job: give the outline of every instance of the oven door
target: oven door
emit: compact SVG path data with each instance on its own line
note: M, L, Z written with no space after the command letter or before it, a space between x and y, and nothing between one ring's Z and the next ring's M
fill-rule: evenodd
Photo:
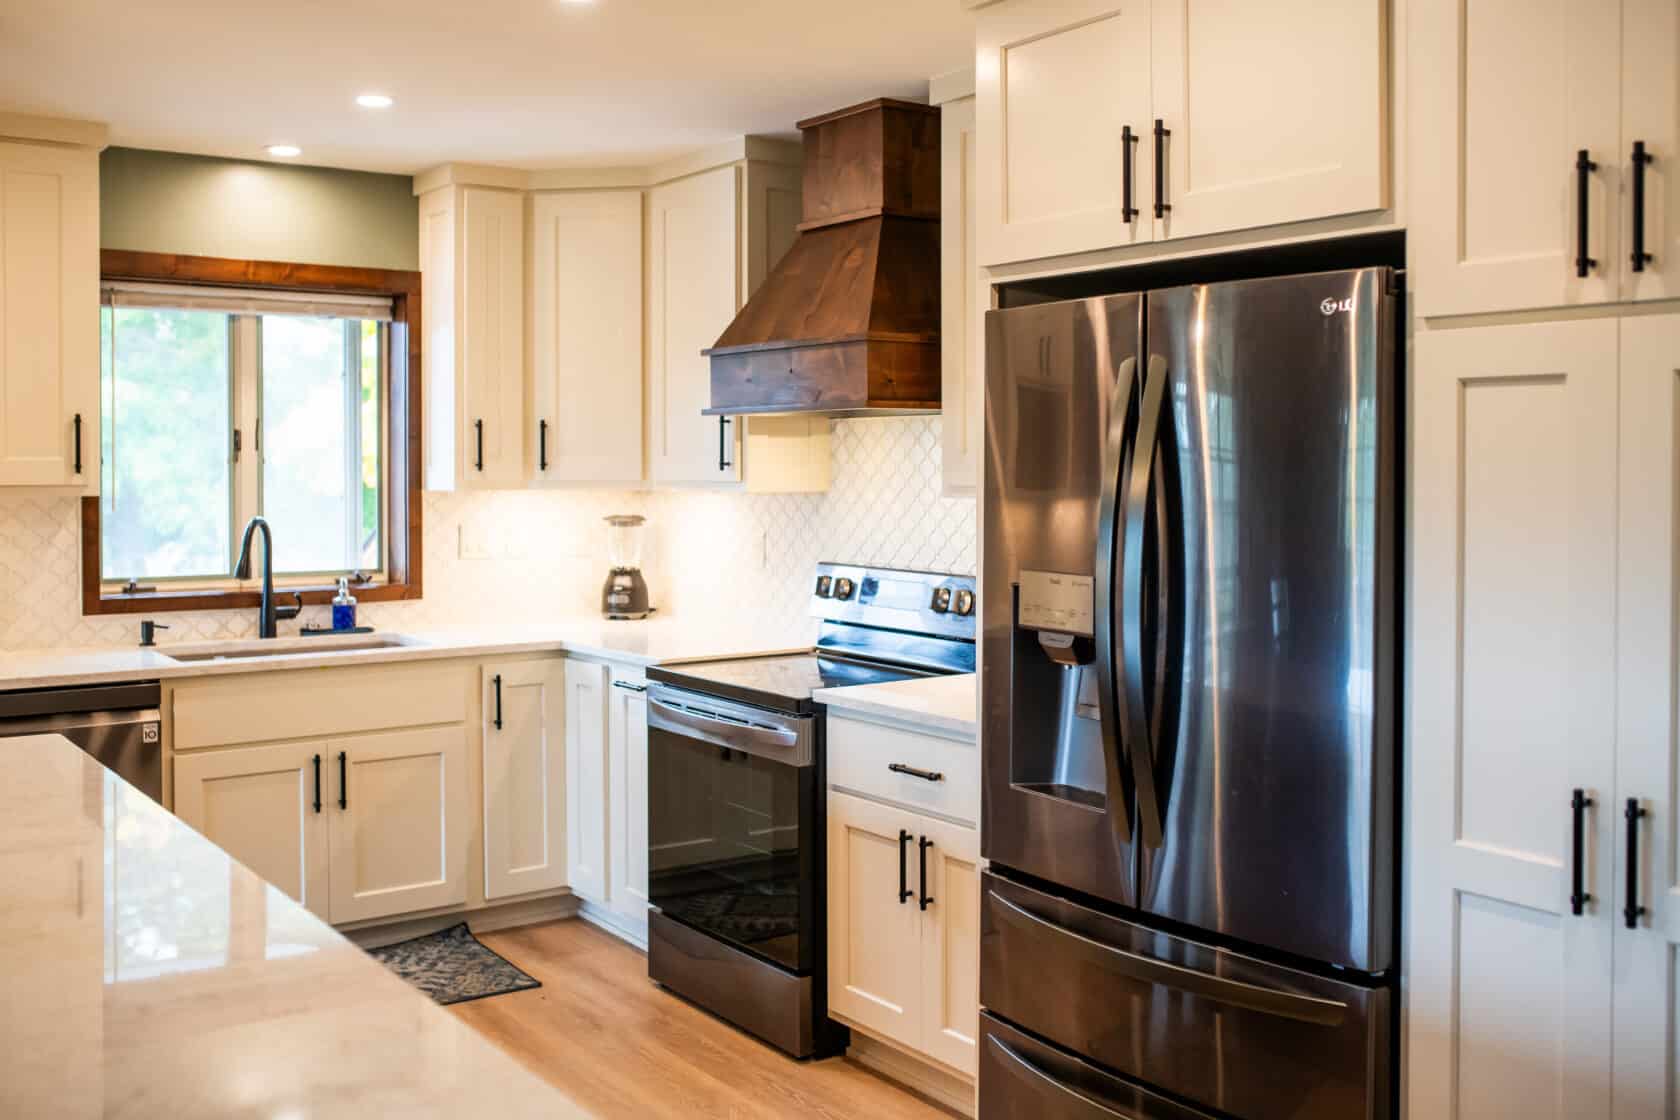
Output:
M816 732L814 717L788 715L655 683L648 690L649 881L651 902L666 916L798 974L812 972L818 950L821 838Z

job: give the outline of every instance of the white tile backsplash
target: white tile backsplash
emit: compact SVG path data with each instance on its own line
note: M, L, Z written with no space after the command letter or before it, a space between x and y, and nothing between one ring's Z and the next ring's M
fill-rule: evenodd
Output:
M648 516L646 569L655 603L666 613L703 616L729 611L768 626L803 627L812 566L821 559L972 573L977 569L977 517L974 499L942 497L938 417L852 419L834 424L832 487L822 495L762 495L709 491L544 490L475 494L427 493L424 508L424 598L417 603L363 605L363 621L391 631L484 622L525 622L595 613L605 572L605 515L637 511ZM139 616L83 617L80 611L78 499L16 492L0 494L0 649L18 649L123 644L135 641ZM172 628L168 639L254 636L255 610L160 614ZM326 607L306 610L305 621L326 625Z

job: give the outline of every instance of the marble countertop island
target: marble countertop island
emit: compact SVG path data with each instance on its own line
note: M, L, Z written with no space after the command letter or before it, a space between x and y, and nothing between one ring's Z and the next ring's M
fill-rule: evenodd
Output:
M276 1120L340 1117L586 1117L586 1112L156 804L57 735L0 740L0 991L0 1117L261 1117Z

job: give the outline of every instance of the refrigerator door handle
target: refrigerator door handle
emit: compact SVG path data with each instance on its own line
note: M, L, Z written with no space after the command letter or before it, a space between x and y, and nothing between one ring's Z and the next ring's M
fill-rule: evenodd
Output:
M1125 722L1131 749L1132 768L1143 842L1156 848L1162 845L1166 790L1159 785L1144 688L1143 580L1145 524L1149 511L1152 470L1162 428L1162 416L1166 401L1167 361L1159 355L1150 355L1127 484L1121 578L1124 622L1120 638Z
M1117 840L1123 845L1130 842L1133 829L1130 763L1125 759L1114 662L1117 643L1114 588L1116 568L1117 519L1121 505L1120 472L1125 459L1126 439L1136 394L1137 358L1128 356L1119 365L1110 411L1103 458L1095 581L1095 660L1098 677L1099 710L1104 756L1106 798L1109 819Z
M1124 978L1167 987L1228 1006L1327 1027L1339 1026L1349 1013L1348 1005L1342 1001L1296 993L1223 977L1108 945L1040 916L989 889L988 894L995 916L1029 933L1049 933L1055 935L1055 955L1068 954Z
M1040 1098L1056 1108L1072 1108L1072 1112L1059 1112L1055 1114L1075 1117L1079 1120L1143 1120L1131 1114L1118 1111L1052 1076L995 1036L988 1034L986 1040L989 1047L1002 1062L1003 1067L1036 1093Z

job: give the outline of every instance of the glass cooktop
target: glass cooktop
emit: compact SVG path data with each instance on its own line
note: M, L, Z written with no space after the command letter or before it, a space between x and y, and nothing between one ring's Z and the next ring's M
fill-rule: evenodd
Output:
M816 710L812 695L815 689L887 682L931 675L918 670L809 652L650 667L647 674L650 679L737 701L796 714L806 714Z

